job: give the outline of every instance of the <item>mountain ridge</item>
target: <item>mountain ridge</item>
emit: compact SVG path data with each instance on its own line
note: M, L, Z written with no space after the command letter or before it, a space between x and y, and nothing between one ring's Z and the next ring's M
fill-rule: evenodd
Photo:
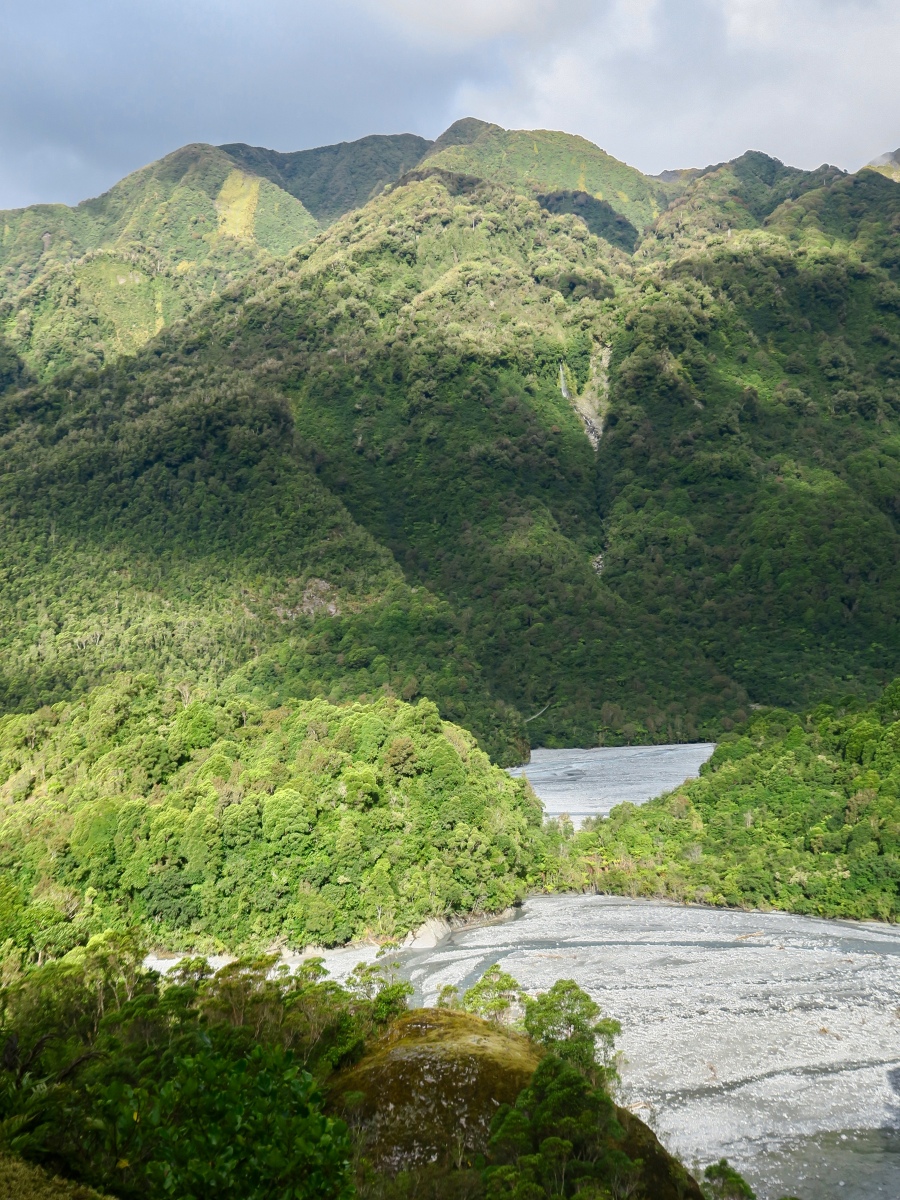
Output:
M633 255L589 231L579 190L539 196L447 170L445 154L497 148L500 129L475 123L453 133L455 143L288 255L261 262L115 367L64 367L49 384L29 386L14 341L5 350L6 491L9 629L28 616L2 652L6 706L55 702L140 662L271 697L428 694L505 762L521 755L526 733L543 744L713 736L722 721L741 722L752 702L801 702L846 680L871 693L896 659L897 453L896 188L876 173L798 172L756 152L690 182ZM53 579L52 630L32 600ZM317 507L340 535L331 544L314 532ZM791 525L790 511L802 513L803 539Z

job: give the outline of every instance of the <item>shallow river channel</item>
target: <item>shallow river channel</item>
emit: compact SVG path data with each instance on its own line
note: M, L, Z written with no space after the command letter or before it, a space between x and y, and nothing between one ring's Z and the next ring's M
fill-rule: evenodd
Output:
M432 1003L441 985L469 986L492 964L499 961L529 991L545 990L558 978L573 978L621 1023L623 1102L654 1127L664 1144L695 1169L725 1156L744 1172L762 1200L788 1195L811 1200L900 1200L900 927L808 919L784 914L726 911L600 896L533 897L510 919L457 930L434 945L415 944L400 953L402 973L414 983L419 1002ZM625 798L640 803L696 774L712 746L582 751L538 751L525 771L551 815L567 811L574 819L605 811ZM375 950L367 947L327 953L328 966L339 978Z
M698 743L677 745L554 750L534 749L529 765L510 770L513 776L526 776L551 817L567 814L577 826L586 817L608 814L612 807L626 801L638 804L679 786L686 778L698 776L701 765L709 758L715 748L714 744Z
M401 972L415 984L418 1002L433 1003L441 985L471 986L492 963L499 962L530 992L547 989L557 978L573 978L621 1023L623 1099L687 1165L699 1168L724 1156L745 1173L762 1200L794 1195L803 1200L898 1200L900 1196L900 928L880 924L815 920L783 914L726 911L600 896L563 896L530 898L512 919L457 930L433 947L401 950ZM331 973L342 978L360 959L374 960L374 947L327 952Z

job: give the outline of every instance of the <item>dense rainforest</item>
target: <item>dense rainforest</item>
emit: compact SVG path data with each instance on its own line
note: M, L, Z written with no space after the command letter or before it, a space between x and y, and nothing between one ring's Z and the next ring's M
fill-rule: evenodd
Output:
M857 918L900 918L900 627L900 196L894 155L859 173L796 170L754 151L728 163L649 178L580 138L465 119L434 141L401 134L287 154L241 144L184 147L84 204L0 212L0 1185L36 1197L157 1196L424 1196L700 1200L697 1185L613 1099L612 1027L573 983L530 998L496 970L441 1013L406 1012L408 989L385 964L333 984L313 959L292 975L276 968L281 948L400 938L429 918L499 913L533 889L573 888ZM720 743L699 779L640 809L625 805L576 833L566 821L546 822L529 786L500 770L542 746L682 741L701 737ZM490 1108L471 1147L437 1130L435 1170L381 1171L376 1138L392 1063L417 1060L433 1082L434 1049L478 1044ZM247 954L214 975L202 957L161 979L140 967L149 946ZM705 1195L723 1200L752 1194L724 1161L705 1173Z
M140 942L108 933L51 962L9 977L0 998L0 1189L17 1200L99 1200L103 1197L198 1200L398 1200L552 1200L743 1200L754 1195L724 1161L706 1169L704 1192L642 1122L614 1102L618 1079L614 1043L620 1029L572 980L559 980L543 994L525 995L512 977L493 967L461 997L449 995L440 1009L407 1009L412 986L397 979L389 959L356 968L342 985L328 978L321 959L306 959L295 973L277 969L277 954L238 959L213 972L205 958L184 958L164 977L142 968Z
M36 959L63 952L109 924L156 922L170 936L234 945L343 940L369 931L390 937L437 913L496 910L553 875L534 802L488 764L521 762L530 746L723 738L763 705L789 709L870 701L895 673L900 652L900 436L900 189L883 171L796 170L756 152L715 167L649 179L580 139L465 120L432 143L385 137L287 156L246 146L186 147L77 209L27 210L4 216L4 288L64 339L51 369L9 325L0 363L0 682L4 864L25 864L3 893L16 944ZM183 278L216 275L207 300L125 351L85 360L82 295L38 303L33 288L48 272L66 278L141 231ZM860 891L865 912L893 886L851 883L829 912ZM295 223L267 242L268 200ZM744 900L752 889L737 882L696 894ZM221 277L215 262L244 253L241 269Z
M516 762L533 745L712 737L749 716L751 704L802 705L849 691L871 697L897 667L898 530L898 187L881 173L798 172L756 153L675 184L649 180L598 151L564 135L534 135L526 162L521 135L465 122L456 144L434 145L416 170L288 255L269 259L141 348L98 371L74 362L42 383L26 381L38 367L8 341L2 406L4 612L0 688L6 709L24 711L70 698L124 670L218 687L228 680L264 701L429 696L446 718L470 728L498 762ZM589 230L603 224L590 205L620 204L619 221L645 221L659 209L630 252ZM597 194L577 190L576 167Z
M45 708L32 716L7 718L2 733L3 816L0 825L0 923L6 943L28 962L57 957L106 929L143 927L149 938L176 946L209 950L343 943L354 937L398 938L434 915L501 911L523 897L541 838L542 809L526 784L493 767L468 733L442 722L432 701L410 705L393 700L339 707L320 701L268 710L239 695L209 699L163 688L145 675L96 689L82 702Z
M608 819L592 820L576 833L565 821L555 827L547 855L543 885L755 909L771 909L817 916L890 921L900 921L900 682L895 680L870 707L847 697L843 705L822 704L800 715L775 708L754 714L744 727L723 736L700 778L640 807L628 804L615 808Z

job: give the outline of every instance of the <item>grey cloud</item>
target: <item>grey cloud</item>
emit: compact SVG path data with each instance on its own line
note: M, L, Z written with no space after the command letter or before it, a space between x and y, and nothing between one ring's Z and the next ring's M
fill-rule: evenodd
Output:
M577 131L646 170L718 161L753 146L805 167L827 160L851 168L900 143L900 76L893 64L900 41L900 12L894 0L327 0L38 0L26 6L5 15L0 55L0 207L46 199L73 201L105 189L123 174L189 141L241 141L291 150L379 132L416 132L432 137L457 116L473 114L514 127L536 125Z
M364 7L389 19L407 36L422 39L430 45L459 46L502 38L512 38L519 42L529 42L539 37L545 46L589 19L598 6L597 0L361 0ZM606 7L610 0L600 0L599 8Z
M892 0L620 0L612 6L596 6L594 17L574 37L548 54L524 50L515 57L510 78L494 87L466 86L459 102L489 112L496 121L564 127L597 141L607 149L652 173L666 167L699 165L730 158L749 148L762 149L796 165L813 167L826 160L854 170L900 138L900 75L890 63L900 42L900 11Z
M39 0L30 6L21 5L6 22L0 49L0 207L51 199L72 202L106 188L127 172L189 141L250 141L288 150L362 136L372 132L439 132L453 117L450 106L461 75L486 81L495 77L489 55L476 47L461 61L457 52L415 46L350 0L315 3L310 0L186 0L144 0L127 4L110 0Z

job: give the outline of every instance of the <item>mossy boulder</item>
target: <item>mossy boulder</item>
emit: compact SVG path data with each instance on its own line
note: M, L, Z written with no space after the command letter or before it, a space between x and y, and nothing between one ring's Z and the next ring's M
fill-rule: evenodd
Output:
M418 1009L402 1016L355 1066L337 1075L330 1089L331 1103L364 1132L366 1155L376 1169L394 1172L437 1162L461 1162L486 1149L491 1122L500 1104L513 1103L540 1061L540 1050L528 1039L466 1013L439 1009Z
M84 1186L49 1174L40 1168L15 1157L0 1156L0 1200L109 1200L93 1190Z
M391 1174L431 1167L462 1168L488 1150L491 1122L502 1104L513 1104L541 1061L543 1050L525 1037L474 1016L454 1010L418 1009L402 1016L356 1065L337 1074L329 1088L330 1105L360 1131L364 1154L376 1171ZM653 1200L703 1200L698 1185L679 1162L667 1153L651 1130L626 1109L617 1108L617 1118L626 1136L616 1147L641 1165L641 1196Z
M641 1194L653 1200L703 1200L703 1194L695 1179L690 1175L680 1161L667 1152L651 1129L642 1121L628 1110L618 1106L617 1118L625 1133L625 1138L618 1146L631 1160L641 1162Z

